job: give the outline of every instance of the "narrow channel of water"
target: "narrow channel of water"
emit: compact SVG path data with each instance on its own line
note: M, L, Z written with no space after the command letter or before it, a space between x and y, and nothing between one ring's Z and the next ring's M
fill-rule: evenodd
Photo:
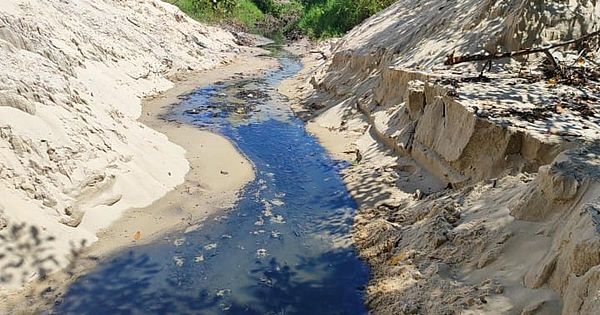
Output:
M315 139L305 131L303 123L294 117L283 99L274 91L282 80L295 74L302 67L297 60L284 56L279 69L259 79L219 83L199 89L184 98L168 117L221 133L233 141L255 166L256 179L245 187L236 206L201 223L199 229L189 232L178 232L152 244L135 247L101 263L97 268L74 283L52 312L61 314L366 314L362 291L368 280L368 268L358 258L351 244L351 226L356 206L340 178L339 169L348 165L331 159Z

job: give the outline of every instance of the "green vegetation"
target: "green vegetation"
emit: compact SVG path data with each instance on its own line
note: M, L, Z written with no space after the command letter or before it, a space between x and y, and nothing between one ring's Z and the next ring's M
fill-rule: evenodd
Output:
M189 15L198 20L211 23L224 23L236 25L246 30L268 36L279 36L283 35L289 38L294 38L300 35L307 35L312 38L322 38L340 36L365 19L394 2L396 0L166 0L176 5Z
M201 21L211 23L217 23L222 21L235 22L245 26L251 26L264 19L265 15L251 0L167 0L167 2L177 5L183 11L195 19Z
M305 0L305 13L299 21L298 26L306 34L312 38L334 37L342 35L372 15L392 4L396 0Z

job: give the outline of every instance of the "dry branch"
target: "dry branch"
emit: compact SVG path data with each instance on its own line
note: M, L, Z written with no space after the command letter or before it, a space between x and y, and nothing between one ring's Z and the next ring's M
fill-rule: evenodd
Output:
M325 52L318 50L312 50L308 52L311 52L309 53L316 54L320 54L322 58L323 59L327 60L328 58L328 57L325 53Z
M573 44L579 43L600 35L600 30L593 32L585 35L579 38L546 46L530 48L510 52L490 54L491 53L484 53L469 55L455 56L453 53L447 56L447 60L445 61L445 65L454 65L467 62L483 61L487 61L510 58L537 53L544 53L548 56L552 56L549 51L552 49ZM551 62L555 60L550 57Z

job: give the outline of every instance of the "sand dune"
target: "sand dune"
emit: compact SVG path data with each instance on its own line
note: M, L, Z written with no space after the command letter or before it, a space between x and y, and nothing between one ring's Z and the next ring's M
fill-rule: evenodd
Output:
M3 289L13 288L66 264L70 250L95 241L97 232L114 222L127 208L147 206L181 183L189 169L184 149L170 142L166 136L145 126L137 120L141 113L141 99L173 87L169 78L178 74L213 68L230 60L243 49L238 47L232 34L216 28L203 26L187 17L173 6L160 1L123 1L101 0L63 1L57 0L43 1L11 0L0 3L0 139L0 227L16 241L2 243L3 250L17 242L33 244L29 250L5 256L0 260ZM43 253L44 261L34 257L34 248L46 247L46 242L52 243ZM28 225L21 231L12 228L23 222ZM24 256L24 262L19 264L19 256ZM12 262L19 267L7 268Z

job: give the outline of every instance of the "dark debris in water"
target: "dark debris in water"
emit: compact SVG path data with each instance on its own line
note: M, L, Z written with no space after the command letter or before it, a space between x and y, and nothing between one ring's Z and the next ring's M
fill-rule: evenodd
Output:
M338 245L350 242L353 213L357 207L342 183L338 170L348 166L347 162L332 161L316 140L306 132L301 121L292 118L279 120L280 98L273 94L272 102L269 94L280 81L299 70L299 63L284 58L281 63L287 65L283 71L277 71L259 80L229 81L196 90L166 118L183 123L178 118L200 128L212 128L230 139L253 163L257 178L242 189L235 207L204 220L202 228L182 235L177 231L169 240L155 242L120 253L101 263L96 269L75 282L54 311L61 314L98 314L131 312L185 314L367 314L364 304L364 286L368 280L368 269L356 254L353 247ZM172 241L183 237L188 240L177 245ZM254 115L258 119L240 123ZM259 116L254 112L265 109ZM222 176L228 172L220 169Z
M239 99L246 100L259 100L263 101L272 99L268 93L258 89L245 89L247 90L242 90L235 94L235 97Z

